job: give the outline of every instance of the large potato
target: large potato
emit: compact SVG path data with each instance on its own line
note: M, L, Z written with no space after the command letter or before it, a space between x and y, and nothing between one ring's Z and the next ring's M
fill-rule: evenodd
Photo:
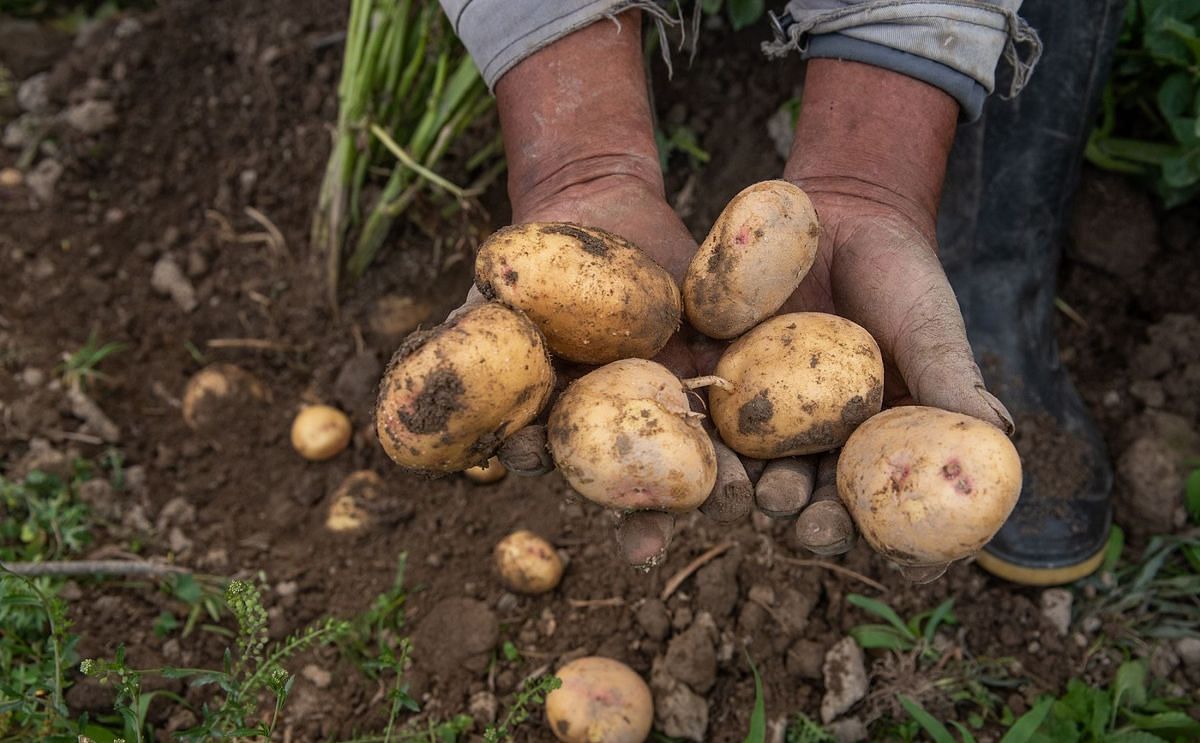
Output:
M521 309L539 326L553 354L572 361L600 365L623 358L649 358L656 354L680 325L681 300L678 288L669 274L637 247L617 235L602 230L565 223L532 223L500 229L483 244L476 259L475 281L484 296Z
M1003 433L987 423L965 415L928 407L912 406L891 409L871 418L852 434L840 454L836 477L838 492L865 539L877 551L900 564L913 567L941 565L974 554L986 544L1003 525L1019 498L1022 478L1020 461L1015 447Z
M588 499L605 506L620 509L650 509L680 512L694 509L702 503L712 490L716 480L716 455L713 444L689 406L686 389L676 376L658 363L639 359L626 359L606 365L572 383L555 404L548 421L548 442L555 462L573 488Z
M532 421L547 402L555 379L543 338L533 323L520 312L493 302L472 307L439 326L410 336L396 353L385 372L377 401L376 420L378 437L388 455L399 464L414 469L433 472L453 472L486 462L505 437Z
M810 269L816 256L820 231L816 212L810 200L801 189L786 181L774 180L755 184L737 194L725 208L690 263L682 291L687 318L693 327L714 338L727 339L738 337L777 311L794 292Z
M570 662L560 668L555 674L562 682L561 686L548 694L545 703L548 722L556 737L565 743L642 743L649 735L653 722L653 699L648 685L635 671L619 661L602 657L583 657Z
M822 313L792 313L769 319L730 345L713 372L734 384L733 392L714 387L709 390L710 412L725 444L741 454L754 458L767 459L829 451L843 444L854 428L881 409L883 390L883 365L878 345L866 330L844 318Z

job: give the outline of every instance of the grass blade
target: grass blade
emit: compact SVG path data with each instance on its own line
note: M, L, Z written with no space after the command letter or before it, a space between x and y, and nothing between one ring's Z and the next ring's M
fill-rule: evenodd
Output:
M915 641L915 636L894 610L883 602L858 594L849 594L847 598L848 602L857 607L875 615L885 620L905 636Z
M1034 707L1017 719L1001 739L999 743L1027 743L1040 727L1054 704L1054 698L1046 695L1036 703Z
M748 652L746 657L754 677L755 691L755 699L750 721L749 731L743 743L765 743L766 735L766 726L765 703L761 678Z
M907 696L900 694L899 699L902 706L936 743L957 743L945 726L925 710L919 703Z

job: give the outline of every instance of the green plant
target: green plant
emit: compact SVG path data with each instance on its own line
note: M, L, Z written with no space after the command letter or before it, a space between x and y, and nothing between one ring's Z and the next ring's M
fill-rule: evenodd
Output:
M766 723L765 702L761 677L747 650L746 658L752 672L754 682L755 696L750 719L749 730L743 743L765 743L766 737Z
M508 709L502 721L498 725L486 727L483 736L486 743L500 743L511 740L517 728L530 718L530 706L544 704L546 695L561 686L561 680L554 675L546 675L528 679L512 704Z
M64 362L56 369L65 384L72 388L88 389L98 380L106 380L107 376L97 370L98 365L108 357L126 348L124 344L116 342L100 343L93 329L84 345L72 354L64 354Z
M497 167L484 167L499 157L498 139L481 149L466 164L467 171L484 171L474 189L460 189L435 173L452 145L477 121L490 111L494 104L473 63L452 32L437 3L427 0L352 0L341 79L338 90L339 112L332 148L311 228L311 244L326 254L329 299L334 306L343 267L352 279L361 276L373 261L393 225L431 185L451 194L459 205L500 171ZM377 166L382 166L385 178L369 210L363 204ZM353 230L358 230L354 246L347 256L346 246Z
M690 166L692 170L699 170L702 165L708 163L710 159L710 154L700 146L694 131L685 125L669 125L667 129L656 128L654 133L658 149L661 168L665 173L668 169L670 160L673 155L680 154L686 155Z
M1193 524L1200 524L1200 463L1197 462L1185 481L1185 505L1189 518Z
M891 650L897 653L916 652L921 659L928 660L936 659L939 654L933 644L937 630L944 625L958 624L953 612L954 598L947 599L932 610L918 614L906 622L887 604L858 594L849 594L846 599L853 605L884 620L888 624L868 624L856 626L850 630L850 635L865 649L878 648Z
M751 25L760 20L765 10L765 0L700 0L700 5L704 13L711 15L719 14L723 8L732 27L736 31Z
M836 743L836 738L817 722L802 712L797 712L789 723L785 732L785 743Z
M1048 697L1040 700L1037 704L1009 726L999 743L1027 743L1034 739L1035 732L1049 713L1053 699ZM926 732L935 743L958 743L943 723L938 720L916 701L905 695L898 695L901 705L919 727ZM976 738L969 728L957 721L950 721L950 725L960 734L962 743L976 743Z
M1111 77L1103 97L1101 121L1089 138L1085 156L1099 167L1140 177L1152 183L1168 208L1184 203L1200 192L1200 13L1200 4L1187 0L1129 0Z
M238 626L234 647L226 650L222 669L180 668L133 669L127 665L124 647L119 648L113 660L86 659L79 664L81 673L113 684L117 692L115 708L123 721L123 734L127 741L144 741L149 736L145 717L154 698L161 696L190 707L181 696L162 691L143 693L142 680L148 675L186 679L195 687L213 685L221 693L217 706L204 705L197 712L201 720L195 727L175 734L178 739L188 741L205 741L255 737L271 738L295 678L282 665L293 656L314 645L334 642L350 631L350 623L328 618L279 642L268 646L267 616L258 587L246 581L231 581L226 589L225 601ZM274 703L270 719L264 722L260 714L260 692L268 692Z

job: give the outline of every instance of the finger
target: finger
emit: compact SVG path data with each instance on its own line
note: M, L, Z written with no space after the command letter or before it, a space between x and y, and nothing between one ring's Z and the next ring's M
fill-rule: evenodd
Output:
M744 517L750 510L754 497L754 488L738 455L726 446L714 434L712 441L717 457L717 474L716 483L710 495L699 508L702 513L720 523L728 523Z
M878 340L885 357L891 359L916 403L966 414L984 420L1010 435L1014 428L1011 415L1002 403L986 389L968 341L961 312L951 286L933 250L909 225L885 220L874 222L868 245L860 245L849 239L834 264L835 301L846 316L864 326Z
M545 426L538 424L532 424L523 428L504 440L497 452L500 462L513 474L521 476L538 476L546 474L553 470L555 466L547 446L547 435Z
M675 519L674 514L656 511L634 511L621 514L618 518L616 538L621 555L633 568L648 569L660 563L665 556L673 535Z
M944 563L942 564L927 566L898 566L903 577L913 583L918 585L932 582L943 576L951 563Z
M445 320L450 321L462 313L473 307L486 302L486 299L474 284L472 284L462 305L450 312Z
M800 513L795 526L795 540L801 546L818 555L827 556L842 554L852 549L856 539L856 533L853 522L836 492L836 454L831 453L821 456L817 469L817 486L812 495L812 502Z
M770 461L766 466L754 490L755 503L758 509L769 516L776 518L784 518L796 515L808 504L814 490L816 474L815 460L811 457L788 457Z
M752 483L757 483L760 479L764 472L766 467L770 462L767 460L756 459L743 456L740 457L744 470Z

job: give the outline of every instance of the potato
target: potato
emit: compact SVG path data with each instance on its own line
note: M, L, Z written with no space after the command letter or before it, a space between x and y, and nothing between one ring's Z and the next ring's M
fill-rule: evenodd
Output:
M338 409L325 405L313 405L303 408L293 421L291 432L291 442L298 454L311 461L322 461L334 457L348 446L352 433L352 426L347 416Z
M367 325L372 334L382 342L393 344L399 343L409 334L427 321L434 308L430 303L413 297L394 294L389 294L381 297L371 305L367 318Z
M337 488L331 501L326 521L326 528L334 532L357 532L370 525L371 519L368 504L381 498L385 487L382 479L372 470L359 470L348 475Z
M193 430L207 431L234 424L245 414L248 406L268 400L269 396L265 387L255 376L235 365L226 363L214 363L202 369L190 378L185 388L182 400L182 413L185 423Z
M462 472L468 479L477 484L491 484L497 482L505 477L507 471L497 457L493 456L486 463L467 468Z
M820 231L816 212L806 193L786 181L774 180L755 184L737 194L724 209L689 265L682 289L686 317L694 328L714 338L729 339L738 337L777 311L794 292L810 269L816 256Z
M555 736L565 743L642 743L649 735L653 721L653 699L648 685L637 673L623 663L607 658L593 656L576 659L561 667L556 674L563 685L547 694L545 706L548 721Z
M455 472L486 462L506 437L532 421L546 404L553 388L554 376L544 340L534 324L520 312L495 302L476 305L433 329L414 334L399 348L384 374L376 409L377 434L384 449L395 462L411 469L442 473Z
M679 290L671 276L645 253L621 237L599 229L564 223L532 223L500 229L482 245L476 259L475 282L483 295L523 310L541 329L553 354L568 360L587 364L602 364L625 358L649 358L656 354L679 327L682 308Z
M503 583L513 592L525 594L541 594L553 590L561 580L564 568L562 561L550 543L529 530L519 530L502 539L494 548L494 561Z
M1021 490L1022 474L1018 453L1009 439L998 429L980 420L961 414L928 407L909 406L890 409L871 418L851 435L840 455L836 477L838 492L866 541L877 551L896 562L909 567L934 566L970 556L982 548L1002 526L1016 504Z
M822 313L792 313L769 319L730 345L717 364L714 374L734 384L733 392L714 387L709 392L710 412L725 444L739 453L753 458L770 459L828 451L842 445L853 430L881 408L883 392L883 363L878 345L866 330L844 318Z
M711 440L698 421L702 416L690 411L686 388L678 378L659 363L640 359L627 359L605 365L573 382L554 405L547 426L549 448L556 464L571 486L581 495L601 505L624 510L649 509L679 512L695 509L708 497L716 481L716 454Z

